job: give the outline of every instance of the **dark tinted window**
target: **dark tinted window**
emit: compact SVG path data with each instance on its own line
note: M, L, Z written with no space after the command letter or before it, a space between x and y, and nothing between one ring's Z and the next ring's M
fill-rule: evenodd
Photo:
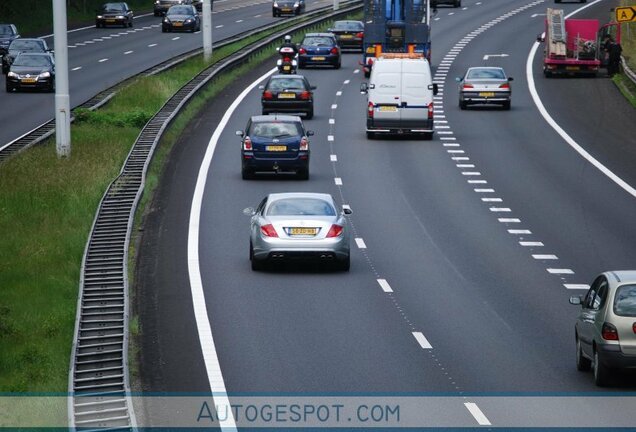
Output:
M12 26L4 24L0 24L0 36L10 36L14 35L13 29Z
M107 3L102 6L102 11L107 12L121 12L125 10L123 4L119 3Z
M619 287L615 295L614 304L614 313L619 316L636 317L636 285L627 285Z
M353 21L337 21L334 26L335 31L336 30L351 31L362 31L363 29L363 25L361 22Z
M266 214L272 216L285 215L296 215L319 216L335 216L335 210L332 205L325 201L320 199L310 198L291 198L287 199L281 199L273 202L269 207Z
M332 38L324 36L307 36L309 37L305 37L302 43L303 45L318 46L330 46L334 45L334 42Z
M19 55L14 62L13 65L17 66L36 67L49 67L51 64L49 57L45 56L35 55Z
M270 80L267 88L274 91L289 90L305 90L306 88L304 80L301 78L276 78Z
M17 39L11 42L10 49L14 50L27 51L35 51L39 52L43 51L42 44L37 41L27 40L21 39Z
M169 9L168 14L169 15L192 15L193 13L191 8L189 7L184 7L174 6Z
M467 75L467 79L505 79L505 75L502 69L471 69Z
M250 129L247 134L252 137L281 138L296 136L301 135L301 129L299 124L290 122L254 122L250 127Z

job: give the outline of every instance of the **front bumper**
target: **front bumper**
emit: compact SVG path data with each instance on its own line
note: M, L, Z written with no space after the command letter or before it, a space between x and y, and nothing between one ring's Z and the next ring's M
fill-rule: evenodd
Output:
M196 22L192 21L194 22L186 23L185 22L181 25L176 25L176 23L162 23L162 28L166 31L172 32L185 31L191 31L196 30Z
M300 7L295 7L291 6L289 7L284 7L281 6L277 7L273 7L272 10L273 14L278 15L296 15L300 13Z
M621 350L620 345L614 344L598 344L597 349L599 354L600 362L605 365L611 368L617 368L621 369L630 368L636 368L636 355L626 355Z
M96 21L96 25L105 26L113 25L114 26L118 25L119 26L123 25L127 23L127 19L125 18L102 18L100 19L96 18L95 23Z
M51 88L53 78L36 78L36 82L25 82L21 79L17 78L7 77L7 86L17 89L22 89L45 90Z

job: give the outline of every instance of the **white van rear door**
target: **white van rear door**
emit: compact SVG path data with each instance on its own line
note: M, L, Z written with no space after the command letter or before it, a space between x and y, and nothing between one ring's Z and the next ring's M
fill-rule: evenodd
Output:
M371 94L372 98L370 101L374 103L374 117L377 123L382 123L387 122L391 124L395 122L399 122L400 116L399 106L401 102L400 97L400 93L402 85L402 77L399 69L388 71L380 71L374 77L374 87Z
M408 122L414 122L418 123L428 118L428 107L432 100L432 90L428 89L431 82L431 77L430 72L427 66L424 62L406 62L403 66L401 93L402 95L401 103L402 107L402 120Z

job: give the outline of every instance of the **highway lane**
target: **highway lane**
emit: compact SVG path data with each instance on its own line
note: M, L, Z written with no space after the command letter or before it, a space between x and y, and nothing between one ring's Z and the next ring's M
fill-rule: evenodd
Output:
M634 201L607 179L585 165L543 121L535 109L524 81L525 58L537 32L536 16L546 5L539 2L491 25L469 42L454 60L437 107L440 131L432 142L403 139L367 141L364 135L364 99L357 90L362 77L354 72L357 57L347 56L342 71L306 71L311 81L319 85L317 117L306 123L319 132L312 142L312 177L309 182L274 180L241 181L239 174L238 142L232 131L242 127L248 114L258 112L257 94L250 94L226 128L211 167L202 214L201 260L207 307L228 392L298 392L597 392L589 374L580 374L574 369L573 319L577 310L566 303L571 292L563 284L581 284L608 266L629 267L634 261L633 234L629 230ZM153 220L161 228L150 243L158 261L147 258L155 273L143 277L154 293L141 321L151 319L151 336L170 340L168 344L149 343L142 350L146 388L158 391L182 391L206 389L199 355L181 356L184 351L199 353L192 319L182 315L188 308L183 259L188 197L182 192L195 181L187 162L197 159L220 115L210 111L184 139L191 147L177 151L157 210L168 217ZM325 190L352 207L355 236L364 239L366 250L354 248L350 274L318 272L311 268L299 271L251 273L247 256L247 219L239 214L243 207L256 204L266 192L290 190ZM516 79L512 111L459 111L453 78L470 65L483 63L483 54L515 53L501 62ZM433 63L438 64L463 36L526 2L518 2L506 8L489 1L490 10L468 2L466 11L451 15L446 8L439 17ZM423 350L411 333L422 332L433 348ZM613 390L634 390L634 378L623 375L624 383ZM378 281L386 278L394 292L383 293ZM571 269L573 274L551 274L547 269ZM326 130L335 137L332 144L325 140ZM333 127L325 121L334 117Z
M101 91L133 75L149 68L165 60L202 46L202 34L178 33L162 33L160 29L161 17L145 16L136 18L132 29L111 27L104 29L88 28L68 33L71 106L79 105ZM3 102L0 106L0 115L5 126L0 131L0 146L5 144L54 117L54 98L53 94L33 93L4 94L5 76L0 77L0 92L4 93L2 97ZM229 0L219 4L213 15L213 39L218 40L276 21L284 22L285 18L272 18L270 1ZM330 4L330 0L319 0L308 4L307 11ZM47 43L53 49L53 37L47 37Z

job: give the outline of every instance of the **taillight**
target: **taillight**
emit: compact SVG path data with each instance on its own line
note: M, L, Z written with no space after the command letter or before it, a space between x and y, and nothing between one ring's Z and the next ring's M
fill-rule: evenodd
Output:
M634 322L632 328L634 333L636 334L636 322Z
M307 53L306 49L302 48L299 49L299 54L305 54Z
M511 88L510 87L509 83L505 83L503 84L502 84L498 87L500 88L507 89Z
M268 224L261 226L261 233L266 236L269 237L278 237L277 233L272 224Z
M250 137L245 137L244 141L243 142L243 150L249 151L253 150L253 149Z
M273 99L273 95L271 91L264 91L263 94L263 99L267 100L271 100Z
M474 88L475 87L471 84L463 84L463 88L466 89L470 88Z
M368 105L368 116L369 118L373 118L374 116L374 106L372 102L369 102Z
M603 339L607 340L611 340L618 341L619 339L618 333L616 327L613 325L609 323L605 322L602 327L602 335Z
M342 235L343 229L344 228L340 225L334 224L333 223L326 237L329 238L337 237L341 235Z
M362 38L364 37L364 33L362 32L360 32L356 34L357 39L358 38Z
M309 144L307 138L303 137L301 140L299 150L302 151L308 151L308 146Z
M433 103L430 103L428 106L428 119L433 119L434 113L434 108Z
M303 91L299 96L301 100L309 100L311 97L311 92L307 91Z
M331 54L337 55L335 54L338 54L338 50L337 47L334 47L330 50Z

